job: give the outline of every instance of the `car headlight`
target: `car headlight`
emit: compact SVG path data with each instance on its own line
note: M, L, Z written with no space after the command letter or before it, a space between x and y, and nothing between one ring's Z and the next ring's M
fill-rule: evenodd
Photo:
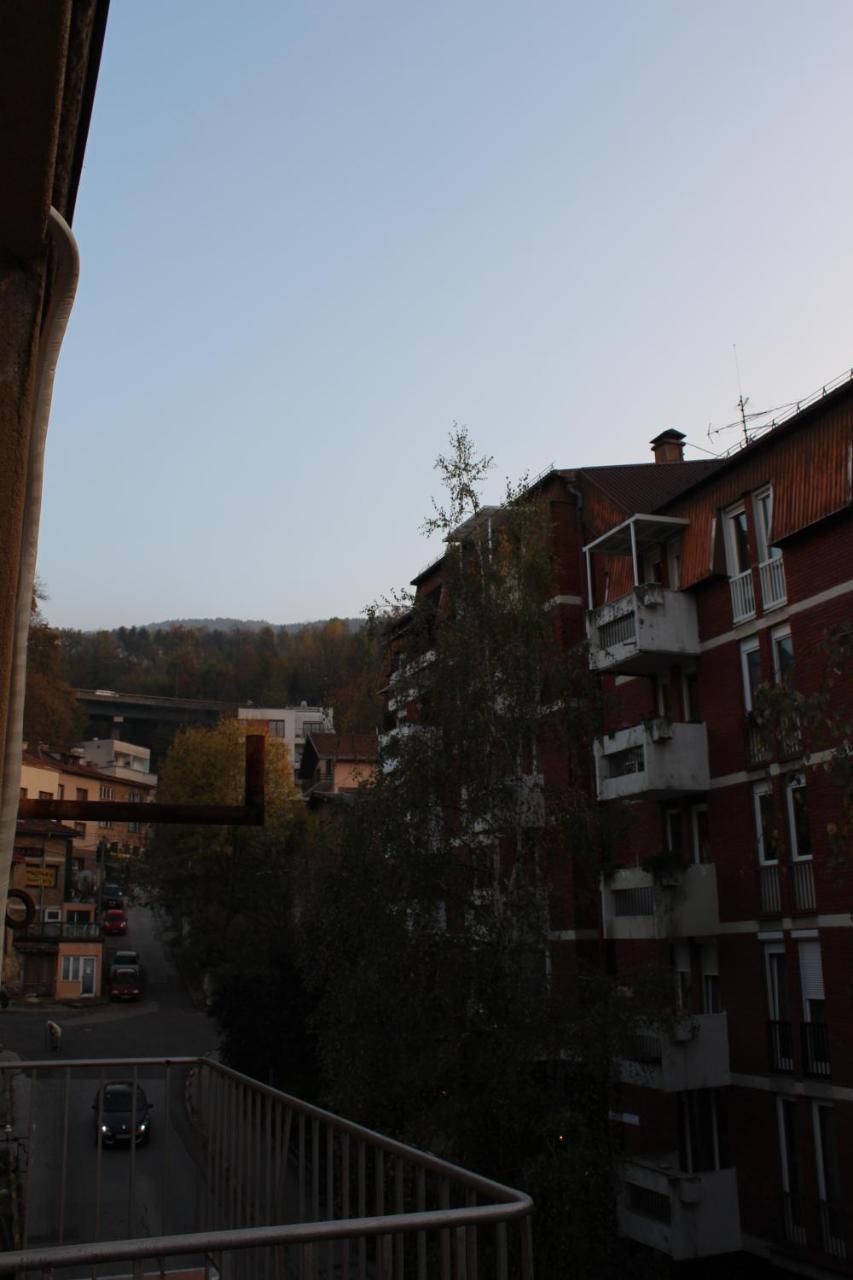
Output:
M108 1124L101 1124L101 1131L103 1134L107 1134L110 1132Z

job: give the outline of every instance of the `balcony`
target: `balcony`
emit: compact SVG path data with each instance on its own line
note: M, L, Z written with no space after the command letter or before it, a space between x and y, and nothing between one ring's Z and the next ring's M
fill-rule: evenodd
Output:
M758 565L763 608L765 612L777 608L787 602L786 583L783 558L780 554L763 562Z
M767 1022L768 1059L771 1072L782 1074L793 1074L795 1069L793 1027L789 1020L772 1019Z
M102 929L99 922L74 923L58 922L34 922L14 932L14 941L16 945L23 943L45 943L57 945L62 941L102 941Z
M603 886L603 915L605 936L609 939L666 939L670 938L712 936L719 932L719 910L716 869L713 864L693 864L656 881L650 873L640 868L625 868L616 872Z
M631 592L588 613L587 620L591 667L592 671L631 674L651 674L676 662L699 654L699 642L695 600L684 593L666 589L656 583L636 587Z
M619 1208L619 1230L622 1235L662 1252L676 1261L706 1257L738 1251L741 1243L736 1171L731 1168L692 1174L679 1170L676 1155L670 1159L626 1161L622 1166Z
M807 1077L828 1079L831 1073L828 1030L825 1023L816 1021L803 1022L801 1027L802 1043L802 1074Z
M632 1038L619 1062L619 1074L623 1082L670 1092L728 1086L731 1082L727 1018L724 1012L683 1017L671 1030L642 1032Z
M794 859L790 864L776 863L760 864L757 869L758 876L759 918L780 918L787 915L814 915L817 910L813 863L810 858Z
M782 723L771 722L768 718L759 716L754 712L749 712L745 722L745 732L747 763L750 769L762 768L774 760L789 760L802 755L802 737L799 723L795 716L787 716Z
M675 723L659 717L607 735L594 744L598 799L603 800L621 799L654 792L662 798L706 791L710 784L706 726L702 723Z
M735 576L730 578L730 587L732 611L732 620L734 625L754 617L756 612L752 572L751 568Z
M21 1190L20 1247L0 1253L0 1275L52 1276L109 1274L116 1277L165 1275L252 1280L262 1277L381 1277L511 1276L532 1280L531 1201L524 1195L307 1104L207 1059L179 1058L0 1063L0 1099L14 1098L6 1156ZM92 1137L97 1121L91 1102L108 1079L140 1085L153 1109L145 1139L114 1152Z

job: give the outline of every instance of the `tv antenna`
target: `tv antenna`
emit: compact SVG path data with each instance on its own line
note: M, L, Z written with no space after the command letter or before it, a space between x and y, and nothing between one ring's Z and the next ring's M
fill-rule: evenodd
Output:
M749 438L747 426L747 422L746 407L749 402L749 398L744 398L743 393L736 344L732 343L739 394L737 405L740 415L743 434L745 444L749 444Z

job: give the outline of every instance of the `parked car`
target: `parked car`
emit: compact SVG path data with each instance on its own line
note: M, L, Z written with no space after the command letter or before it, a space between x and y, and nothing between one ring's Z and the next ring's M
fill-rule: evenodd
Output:
M123 907L125 895L121 887L117 884L113 882L107 882L103 884L101 892L101 900L104 908L119 907Z
M111 960L112 965L117 966L122 965L137 966L142 969L140 957L138 951L123 949L115 951L112 955Z
M113 965L110 970L108 981L109 1000L139 1000L143 993L143 983L141 969L137 966Z
M123 908L111 908L105 911L103 922L103 931L105 935L122 935L126 933L128 925L127 914Z
M94 1139L96 1145L113 1146L131 1142L131 1135L135 1128L135 1145L144 1145L150 1140L150 1113L153 1108L141 1086L136 1085L136 1097L134 1102L133 1082L128 1080L107 1081L96 1095L92 1107L94 1114Z

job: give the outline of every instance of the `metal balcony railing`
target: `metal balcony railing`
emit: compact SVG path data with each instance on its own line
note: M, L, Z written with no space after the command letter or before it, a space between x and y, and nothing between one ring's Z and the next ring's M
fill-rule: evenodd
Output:
M34 922L15 932L14 937L16 942L23 941L99 941L102 936L101 925L97 922L74 923L70 922L49 922Z
M786 602L786 584L783 557L781 555L758 564L763 606L766 610L778 607Z
M844 1260L847 1256L846 1233L843 1207L835 1201L820 1200L818 1204L820 1227L822 1251L837 1259Z
M793 1073L795 1068L794 1057L794 1041L792 1023L787 1020L769 1020L767 1025L768 1035L768 1054L771 1071L779 1073Z
M808 1239L804 1202L801 1195L788 1192L783 1192L783 1217L785 1238L788 1242L803 1246L807 1245Z
M11 1127L6 1157L20 1206L13 1249L0 1253L0 1274L47 1279L98 1274L123 1277L170 1274L231 1280L366 1280L533 1279L531 1202L528 1196L345 1120L204 1058L16 1062L0 1064L0 1092ZM141 1087L153 1107L144 1145L124 1140L124 1150L105 1150L98 1125L104 1114L92 1101L110 1079Z
M748 569L744 572L730 578L730 585L733 625L755 616L755 603L752 570Z
M811 1077L828 1078L831 1074L828 1032L826 1023L815 1022L804 1022L801 1026L803 1074Z
M778 863L758 865L759 889L759 901L760 915L764 917L777 917L783 915L782 902L781 869Z
M813 913L816 909L816 900L813 861L797 859L791 861L790 870L793 893L793 907L795 912L802 913Z

